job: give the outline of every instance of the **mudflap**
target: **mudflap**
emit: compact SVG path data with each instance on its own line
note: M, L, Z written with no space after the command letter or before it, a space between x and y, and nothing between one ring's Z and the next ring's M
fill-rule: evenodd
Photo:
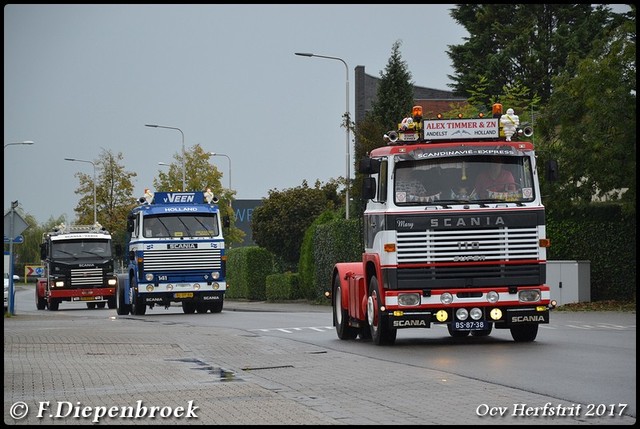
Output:
M535 307L517 308L506 309L504 318L505 320L503 327L508 327L517 326L525 324L548 324L550 319L550 313L548 307L544 306L539 306Z
M389 327L394 329L413 328L430 328L432 317L432 313L423 311L418 312L404 311L393 311L389 313Z

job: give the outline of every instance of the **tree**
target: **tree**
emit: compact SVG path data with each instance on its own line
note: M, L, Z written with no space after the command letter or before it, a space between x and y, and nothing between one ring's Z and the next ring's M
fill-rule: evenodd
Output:
M340 205L340 199L337 193L338 182L334 180L322 185L320 181L316 181L315 186L311 189L305 179L301 186L280 191L276 189L270 190L268 196L259 207L254 210L252 217L252 227L253 239L260 247L264 247L276 256L284 264L286 269L296 271L300 255L300 250L305 232L317 216L327 209L333 210Z
M235 191L223 188L221 183L222 173L213 165L209 162L210 156L198 143L191 148L185 151L186 159L185 167L186 173L186 187L191 190L204 191L209 188L219 200L218 205L222 216L226 216L231 220L231 225L225 232L225 241L229 247L233 242L242 242L245 233L234 225L234 214L232 206ZM182 157L177 153L174 157L175 162L170 164L168 172L160 170L153 182L155 189L161 191L182 190Z
M353 132L356 138L354 157L356 165L355 172L355 179L353 185L353 197L356 207L356 213L360 214L365 210L361 197L361 186L363 177L358 172L359 161L372 150L385 144L383 137L386 132L397 129L397 124L405 117L410 116L414 103L413 82L411 82L411 74L406 63L402 58L400 51L401 41L396 41L392 47L392 52L384 71L379 73L381 77L378 84L376 96L373 102L371 111L366 113L364 119L353 127Z
M381 78L378 84L376 97L372 104L372 116L387 130L396 129L398 123L405 117L410 115L414 103L413 84L411 81L411 74L408 70L406 62L402 59L400 51L401 41L397 41L393 43L392 52L384 71L380 73Z
M113 242L124 247L126 235L127 213L137 204L136 198L133 194L133 188L132 178L136 177L137 173L124 170L122 163L123 157L122 153L115 154L110 150L102 149L99 158L93 161L96 169L96 201L97 221L112 234ZM93 224L94 208L94 189L93 174L79 172L75 174L79 181L79 185L75 193L81 196L75 209L76 219L74 223L87 225Z
M636 56L635 6L633 12L627 17L620 17L607 27L606 36L594 44L594 49L587 59L571 55L569 61L575 64L570 68L576 70L576 74L562 73L553 79L554 92L545 108L539 127L543 137L542 144L549 156L560 160L561 183L546 187L545 192L552 196L548 199L554 208L560 209L567 206L566 201L588 203L595 199L619 200L627 214L635 216L636 186Z
M470 95L470 88L483 77L490 78L487 93L498 95L503 87L519 82L541 98L543 104L548 101L553 91L552 78L562 73L572 75L576 73L575 63L566 62L570 54L585 59L591 51L593 43L604 37L607 23L613 18L610 10L604 5L578 4L467 4L459 5L451 10L451 16L471 34L463 45L450 45L447 53L452 61L455 74L447 76L455 83L449 85L455 92L466 96Z

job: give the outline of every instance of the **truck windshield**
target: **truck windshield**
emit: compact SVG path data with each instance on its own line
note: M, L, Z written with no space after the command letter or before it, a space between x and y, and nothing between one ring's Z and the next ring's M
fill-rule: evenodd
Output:
M83 258L92 257L111 258L112 256L110 241L106 240L84 239L86 240L70 240L52 241L52 257L57 258Z
M452 158L439 158L420 161L400 161L396 164L395 177L394 201L398 205L422 205L429 204L477 202L529 202L534 200L534 185L530 158L522 156L494 156L471 156Z
M215 237L219 235L219 231L217 217L215 214L172 214L170 215L152 215L143 217L143 236L149 238L188 237Z

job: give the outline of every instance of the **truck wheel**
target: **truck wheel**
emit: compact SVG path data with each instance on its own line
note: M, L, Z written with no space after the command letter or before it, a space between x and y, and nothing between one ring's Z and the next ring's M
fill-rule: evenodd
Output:
M35 295L36 305L37 310L44 310L46 307L46 300L38 295L37 289L37 285L36 287L36 291Z
M472 336L481 337L485 336L489 336L492 331L493 324L489 322L488 329L482 330L472 330L471 333Z
M91 303L87 303L87 308L91 309L95 309L96 307L96 303L94 302L89 302Z
M146 305L141 298L137 295L137 282L135 278L131 278L131 284L134 291L132 297L132 314L137 315L144 315L146 312Z
M372 340L377 345L393 345L395 342L397 333L397 329L390 328L389 323L388 316L380 311L380 307L383 303L380 301L382 300L377 278L375 276L370 279L369 294L367 305L367 317L370 328Z
M527 325L524 325L512 327L510 329L511 334L514 341L519 342L530 342L534 341L537 335L538 329L538 324L531 324Z
M102 301L104 302L100 302L96 303L96 307L100 309L102 309L106 307L106 302Z
M196 309L196 305L194 302L190 301L182 301L182 305L183 313L186 314L192 314L194 313Z
M336 273L334 280L334 290L333 294L334 298L333 307L333 311L334 325L335 325L338 338L342 340L351 340L357 338L358 332L356 328L349 326L348 321L349 316L348 311L342 308L340 279L338 274Z
M113 309L117 307L116 298L114 297L108 299L107 304L109 309Z
M219 313L222 311L223 307L223 300L211 303L210 302L210 307L211 313Z
M120 315L128 315L131 311L131 305L129 304L125 304L125 298L124 294L125 292L124 288L119 285L117 289L117 314Z
M453 330L452 327L452 323L447 324L447 328L449 333L451 337L457 338L469 336L470 332L469 330Z
M54 299L50 298L48 304L48 309L51 311L57 311L59 307L60 301L59 301L56 299Z

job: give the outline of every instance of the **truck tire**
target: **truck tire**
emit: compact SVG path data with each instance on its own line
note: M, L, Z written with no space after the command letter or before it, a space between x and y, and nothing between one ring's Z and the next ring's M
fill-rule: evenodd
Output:
M538 324L529 324L527 325L523 325L511 327L510 330L512 337L515 342L530 342L534 341L537 335L538 329Z
M51 298L49 298L48 307L49 310L52 311L58 311L59 306L60 302L59 300Z
M106 306L106 302L104 301L100 302L98 302L96 303L96 307L99 309L104 309Z
M117 307L116 297L113 297L108 299L107 304L109 309L113 309Z
M489 323L488 326L489 326L488 329L482 330L472 330L470 335L478 337L488 336L491 334L493 326L493 323Z
M336 273L334 277L334 289L333 294L334 298L333 303L333 319L338 338L342 340L351 340L356 338L358 334L358 330L348 324L349 315L348 310L342 309L342 302L340 280L340 276Z
M182 305L183 313L186 314L193 314L196 310L196 306L195 302L191 301L182 301Z
M369 295L367 303L367 317L370 328L372 341L377 345L393 345L395 342L397 334L397 329L389 328L388 317L386 314L382 314L380 310L381 302L381 297L380 290L377 278L373 276L370 281L369 290Z
M124 287L119 286L118 284L117 293L117 314L120 315L128 315L131 311L131 305L129 304L125 304L125 298L124 294L125 292Z
M471 331L467 330L453 330L452 325L453 322L447 324L447 328L449 333L451 337L458 338L465 337L469 335Z
M37 285L35 295L36 306L37 310L44 310L46 307L46 301L45 299L40 297L38 294Z
M144 315L146 312L146 304L140 298L137 293L137 282L135 278L131 278L131 284L133 289L132 300L132 314L137 315Z
M218 301L210 303L210 307L211 313L219 313L222 311L223 307L223 301L221 300L222 301Z
M96 307L96 303L94 302L91 302L87 303L87 308L90 309L95 309Z

